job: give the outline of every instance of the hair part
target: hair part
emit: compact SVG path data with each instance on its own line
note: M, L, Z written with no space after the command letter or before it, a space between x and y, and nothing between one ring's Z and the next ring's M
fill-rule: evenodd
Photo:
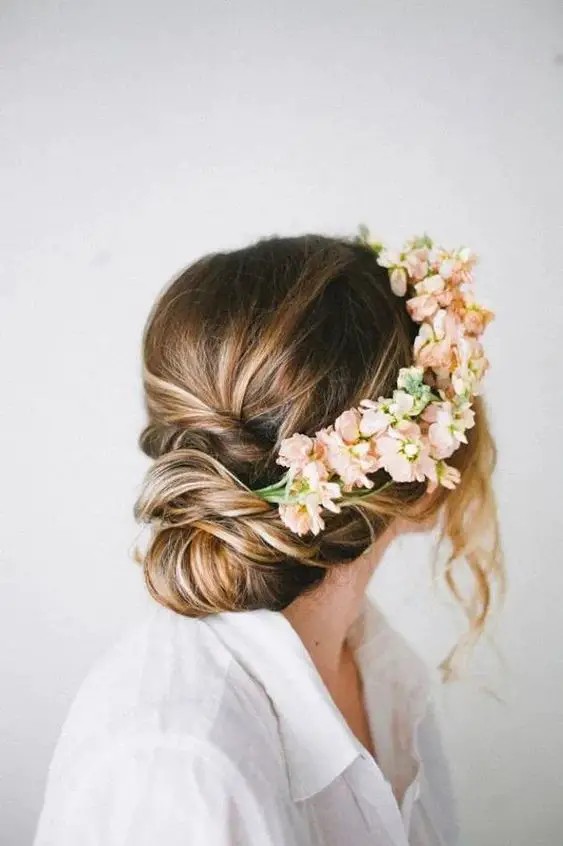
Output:
M429 499L424 482L393 483L383 491L363 495L360 503L344 503L340 513L326 514L326 528L319 536L296 536L280 521L278 509L251 492L279 480L281 469L275 460L282 440L296 432L312 435L363 398L377 399L392 392L400 368L412 365L412 345L417 330L400 299L391 292L387 271L376 263L374 252L364 244L314 235L264 239L244 249L206 256L182 272L159 296L150 313L143 335L143 380L148 421L139 438L140 448L153 460L134 508L136 519L152 528L147 550L137 553L150 594L160 603L192 618L222 611L264 608L279 610L322 581L328 569L348 563L363 553L397 516L423 521L433 514L443 513L441 540L451 546L444 574L445 582L468 616L468 634L443 664L444 675L451 674L458 653L484 630L496 590L501 595L504 578L491 476L497 456L483 401L477 397L475 426L468 431L468 443L457 450L450 462L462 471L462 482L453 492L441 488ZM462 589L456 576L465 560L473 579L469 592ZM389 481L383 470L380 482Z

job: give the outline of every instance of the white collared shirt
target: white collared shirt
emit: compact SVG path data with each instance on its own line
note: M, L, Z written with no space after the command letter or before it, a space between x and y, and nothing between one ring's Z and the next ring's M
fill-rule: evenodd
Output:
M389 625L376 605L366 597L361 614L349 631L349 641L356 654L377 761L356 738L331 697L299 635L281 612L262 610L219 613L196 621L154 604L144 621L132 628L90 671L70 709L53 757L34 846L278 846L452 846L457 836L449 776L430 699L429 676L422 662Z

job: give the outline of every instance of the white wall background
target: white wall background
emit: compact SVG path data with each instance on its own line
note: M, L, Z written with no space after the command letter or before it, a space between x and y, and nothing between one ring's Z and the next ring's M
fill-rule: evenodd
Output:
M139 378L139 344L142 325L156 292L180 268L207 250L236 246L265 233L352 233L361 220L390 243L425 230L446 244L468 243L481 254L480 294L499 314L487 337L492 366L487 390L500 451L497 484L511 588L495 637L505 667L481 649L471 678L447 694L446 726L463 814L464 843L485 846L541 846L561 842L563 707L561 505L563 392L561 387L563 122L563 7L555 2L441 2L279 1L4 0L0 5L2 145L1 300L1 603L2 844L30 844L53 746L71 697L92 661L144 607L147 600L130 553L137 533L130 511L145 464L135 445L142 418ZM427 595L426 546L405 540L387 560L374 586L394 619L430 656L438 655L454 625L447 609ZM503 703L484 692L483 672Z

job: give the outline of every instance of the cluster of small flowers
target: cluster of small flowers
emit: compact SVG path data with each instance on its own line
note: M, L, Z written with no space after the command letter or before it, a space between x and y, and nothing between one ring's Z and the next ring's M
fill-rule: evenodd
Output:
M412 293L406 304L409 315L420 327L413 349L413 366L401 369L392 397L361 401L358 407L344 411L333 424L317 432L313 438L297 433L282 441L277 462L288 469L281 481L259 492L269 501L278 503L281 520L294 532L301 535L311 532L316 535L324 528L322 509L340 512L338 501L358 489L371 490L375 483L368 476L384 468L394 482L427 481L429 491L440 485L453 489L459 482L460 472L445 462L467 438L465 432L474 425L474 413L471 407L472 397L478 394L488 363L479 339L494 314L475 302L471 287L475 256L467 247L450 252L434 245L428 236L409 240L401 252L389 252L376 243L370 245L376 251L378 264L388 269L392 291L399 297Z

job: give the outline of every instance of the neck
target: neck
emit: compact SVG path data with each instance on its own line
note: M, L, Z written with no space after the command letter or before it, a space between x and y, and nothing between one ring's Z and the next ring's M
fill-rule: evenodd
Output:
M301 595L282 611L302 639L321 676L329 684L343 669L350 657L346 642L348 631L360 613L366 590L372 575L392 537L392 533L388 531L383 534L364 554L349 564L340 565L329 570L321 585L311 592Z

